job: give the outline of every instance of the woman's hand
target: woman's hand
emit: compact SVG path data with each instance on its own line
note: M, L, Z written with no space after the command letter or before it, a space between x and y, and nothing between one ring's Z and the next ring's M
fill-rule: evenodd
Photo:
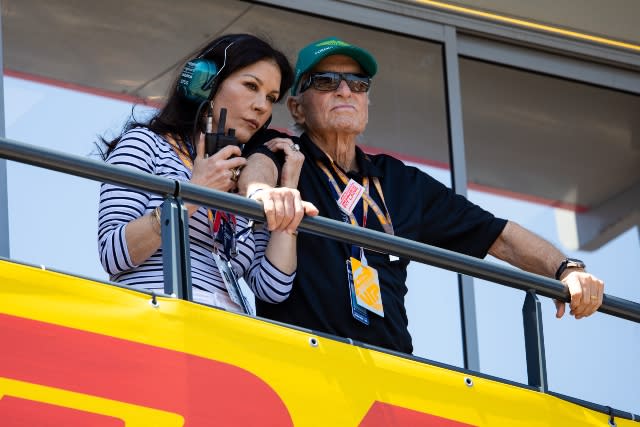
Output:
M238 170L246 165L246 158L240 157L241 151L238 146L228 146L217 152L212 156L205 158L205 150L204 135L200 134L196 149L196 156L190 182L196 184L209 188L227 192L236 188L237 184Z
M204 135L201 133L196 147L196 157L194 161L192 175L189 183L197 184L208 188L226 192L237 189L237 181L240 170L246 163L246 158L240 157L241 151L238 146L227 146L213 155L205 158L205 148ZM191 215L197 210L199 206L187 202L186 205L189 215Z
M267 228L271 231L285 231L292 235L295 232L304 215L315 216L319 213L318 209L311 203L302 200L298 190L285 187L280 187L276 188L262 188L251 195L251 199L255 200L262 203L267 222Z
M265 146L273 152L279 151L283 151L285 155L285 162L282 171L280 181L280 187L297 188L301 169L305 159L304 155L299 150L298 145L293 143L291 139L287 138L275 138L265 143Z

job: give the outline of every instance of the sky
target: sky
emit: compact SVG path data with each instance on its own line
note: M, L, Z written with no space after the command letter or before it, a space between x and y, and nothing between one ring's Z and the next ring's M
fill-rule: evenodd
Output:
M13 162L7 163L11 258L30 263L103 280L108 279L98 260L97 239L97 215L99 183ZM637 363L640 358L640 325L599 313L589 318L578 321L570 317L555 319L555 307L551 299L541 298L542 302L548 377L550 390L634 413L640 414L640 395L637 391L640 375ZM99 135L114 136L131 113L131 103L4 76L6 136L11 139L74 154L98 159L94 143ZM469 198L499 216L516 221L560 247L567 255L585 260L590 271L605 280L607 294L640 303L640 235L637 228L631 229L595 252L572 252L562 246L559 240L553 208L478 191L470 191ZM407 307L410 331L414 340L414 355L461 367L463 363L458 302L457 281L455 273L412 262L409 268ZM527 383L521 312L524 296L523 292L475 279L475 289L481 372L522 383ZM416 165L445 184L450 185L449 170ZM138 107L135 114L148 114L149 109ZM489 257L490 262L500 262Z

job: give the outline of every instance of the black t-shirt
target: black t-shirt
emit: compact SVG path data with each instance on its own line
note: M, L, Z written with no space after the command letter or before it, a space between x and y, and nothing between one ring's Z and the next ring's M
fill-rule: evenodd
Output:
M257 314L263 317L328 333L407 353L413 350L404 303L408 260L404 259L391 261L388 255L364 250L369 265L377 270L381 289L384 318L369 311L369 325L365 325L352 316L346 262L353 252L350 244L300 232L297 245L298 266L292 292L287 300L276 305L257 300ZM378 177L393 226L395 235L473 256L483 258L506 224L506 220L500 219L467 200L417 168L408 166L388 155L366 155L357 147L356 158L360 173L348 172L347 176L362 184L362 176ZM318 166L317 161L324 163L329 171L333 171L327 156L304 134L299 138L270 131L262 134L262 143L276 136L288 137L298 144L305 157L298 188L303 199L312 203L319 209L320 215L343 222L343 217L326 175ZM247 153L258 152L270 156L280 168L282 159L254 140L247 147ZM366 228L385 232L376 217L369 209ZM383 210L385 205L374 186L370 184L370 195ZM344 186L338 177L333 176L342 191Z

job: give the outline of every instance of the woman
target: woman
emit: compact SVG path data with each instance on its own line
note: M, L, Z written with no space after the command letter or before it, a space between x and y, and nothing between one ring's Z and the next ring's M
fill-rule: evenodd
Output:
M120 136L111 141L101 140L107 146L103 156L109 164L123 165L163 177L184 181L222 191L235 191L239 171L246 163L237 144L229 145L210 155L205 154L204 130L218 129L221 109L226 109L225 133L234 128L238 143L244 143L269 123L274 103L280 100L291 85L293 76L291 66L284 55L259 38L243 34L225 36L214 40L196 54L192 55L172 87L166 105L147 122L129 121ZM294 231L298 221L290 224L289 231L274 231L270 239L260 236L258 248L247 220L192 204L186 204L189 216L190 257L194 300L238 312L244 311L229 295L229 284L224 281L218 266L229 265L237 277L247 274L248 283L258 297L269 302L279 302L286 298L291 289L296 267ZM140 289L164 291L163 278L159 210L163 200L161 196L104 183L101 188L98 237L101 262L112 280ZM282 178L283 185L295 185L304 157L292 147L287 147L286 157L289 164L287 175ZM296 190L280 188L274 198L300 198Z

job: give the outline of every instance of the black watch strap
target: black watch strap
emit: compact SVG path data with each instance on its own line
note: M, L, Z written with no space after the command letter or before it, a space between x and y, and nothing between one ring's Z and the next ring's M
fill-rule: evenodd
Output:
M562 275L567 268L580 268L584 269L586 266L584 262L578 259L571 258L567 258L562 261L555 274L555 280L559 280Z

